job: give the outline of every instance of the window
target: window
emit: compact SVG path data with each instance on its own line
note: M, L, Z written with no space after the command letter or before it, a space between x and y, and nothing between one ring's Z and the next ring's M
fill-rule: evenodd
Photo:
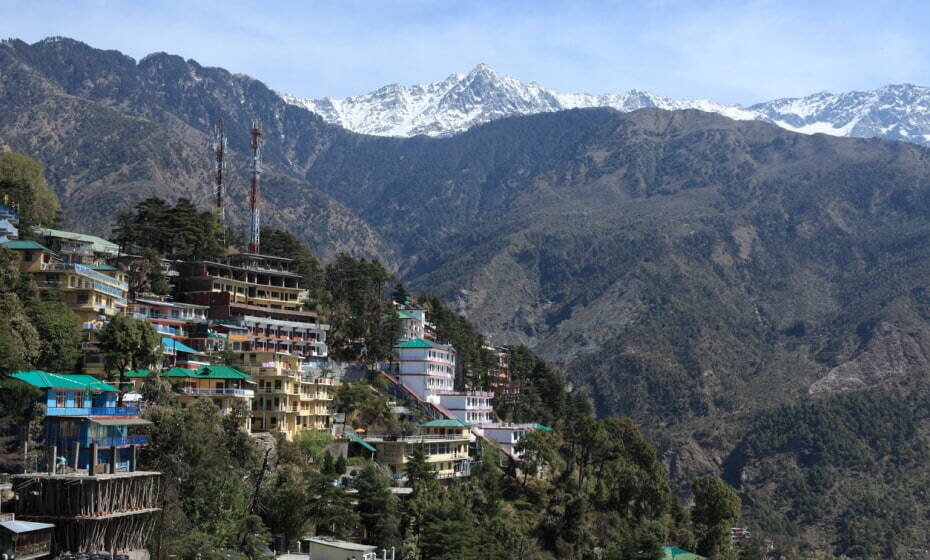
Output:
M74 395L74 408L84 408L84 393L80 392L76 392Z
M67 405L67 393L63 391L56 391L56 408L65 408Z

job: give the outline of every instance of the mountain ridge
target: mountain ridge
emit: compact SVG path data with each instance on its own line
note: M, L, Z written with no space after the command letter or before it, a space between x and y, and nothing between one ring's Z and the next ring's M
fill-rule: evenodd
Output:
M811 465L820 444L851 450L874 443L875 433L856 422L859 403L881 393L887 409L930 387L930 289L930 149L902 142L799 134L762 121L737 121L699 110L585 108L495 119L450 137L389 138L352 133L282 99L259 81L161 53L135 63L75 42L50 44L4 43L0 48L0 144L44 161L70 225L107 235L106 217L151 194L169 198L209 192L209 133L216 118L223 118L230 140L230 176L246 177L248 122L260 117L266 132L263 196L270 225L291 229L325 258L343 250L392 261L411 291L434 293L451 302L497 342L527 342L563 368L576 391L602 416L625 415L634 418L660 447L673 478L682 484L702 474L722 474L732 465L731 481L746 498L746 522L761 534L804 539L820 549L851 556L861 542L875 541L895 551L930 547L925 531L909 542L895 532L861 536L846 528L844 516L873 522L882 514L863 514L875 489L858 464L840 464L824 453ZM880 491L894 486L912 510L908 523L930 514L930 502L909 489L924 487L912 462L874 483ZM782 418L798 410L806 423L782 438ZM830 440L836 421L848 426L848 440ZM244 182L231 185L230 199L244 202ZM234 224L242 223L242 207L227 209ZM788 465L793 478L781 480L775 475ZM752 457L753 449L771 449L765 457ZM884 462L881 446L876 446L875 464ZM808 516L813 501L822 514Z
M390 84L369 93L339 99L327 98L311 99L280 92L282 99L320 115L328 122L359 133L388 136L407 137L418 135L445 136L460 133L475 125L505 117L578 108L609 107L625 112L650 107L672 110L692 108L717 113L738 120L762 120L802 134L823 133L836 136L873 137L930 145L930 88L909 84L888 85L869 91L854 91L837 94L819 92L800 98L781 98L748 106L722 104L702 99L677 100L636 89L613 94L562 93L533 82L525 82L499 74L483 62L467 73L455 73L438 82L409 86Z

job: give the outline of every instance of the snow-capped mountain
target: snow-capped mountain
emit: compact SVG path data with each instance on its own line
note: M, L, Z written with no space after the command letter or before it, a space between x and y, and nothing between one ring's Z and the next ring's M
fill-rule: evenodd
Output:
M779 99L746 107L721 104L706 100L675 100L638 90L621 93L599 95L558 92L535 83L522 82L512 77L499 75L489 66L480 64L467 74L453 74L441 81L423 85L406 86L391 84L370 93L341 99L306 99L287 94L280 95L288 103L304 107L320 115L327 121L359 133L405 137L421 134L439 136L455 134L478 124L504 117L587 107L611 107L621 111L630 111L642 108L685 109L690 108L719 113L734 119L766 121L801 133L824 133L837 136L878 137L930 145L930 88L905 84L888 86L872 91L832 94L824 92L801 98Z

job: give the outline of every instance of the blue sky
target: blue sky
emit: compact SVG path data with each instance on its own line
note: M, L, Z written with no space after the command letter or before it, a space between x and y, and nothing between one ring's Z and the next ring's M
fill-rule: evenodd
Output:
M499 72L564 91L603 93L638 88L677 98L703 98L743 104L828 90L870 89L891 83L930 84L930 2L782 1L731 2L660 0L650 1L396 1L212 1L0 0L0 35L33 42L50 35L70 36L100 48L117 49L138 59L151 52L164 51L257 77L275 89L309 97L339 97L366 92L389 83L421 83L441 79L454 72L464 72L483 61Z

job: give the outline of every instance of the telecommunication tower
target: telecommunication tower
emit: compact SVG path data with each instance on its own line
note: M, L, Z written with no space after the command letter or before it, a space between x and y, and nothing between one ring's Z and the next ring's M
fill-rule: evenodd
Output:
M215 157L215 163L214 178L215 184L214 191L215 203L221 222L225 224L225 209L224 205L225 189L224 179L225 163L225 156L227 148L227 140L224 132L222 120L218 120L214 129L214 134L213 149Z
M260 123L256 120L252 122L251 137L252 159L252 173L250 197L250 230L248 252L254 254L258 254L260 250L260 208L259 210L260 195L261 153L260 146L262 133Z

